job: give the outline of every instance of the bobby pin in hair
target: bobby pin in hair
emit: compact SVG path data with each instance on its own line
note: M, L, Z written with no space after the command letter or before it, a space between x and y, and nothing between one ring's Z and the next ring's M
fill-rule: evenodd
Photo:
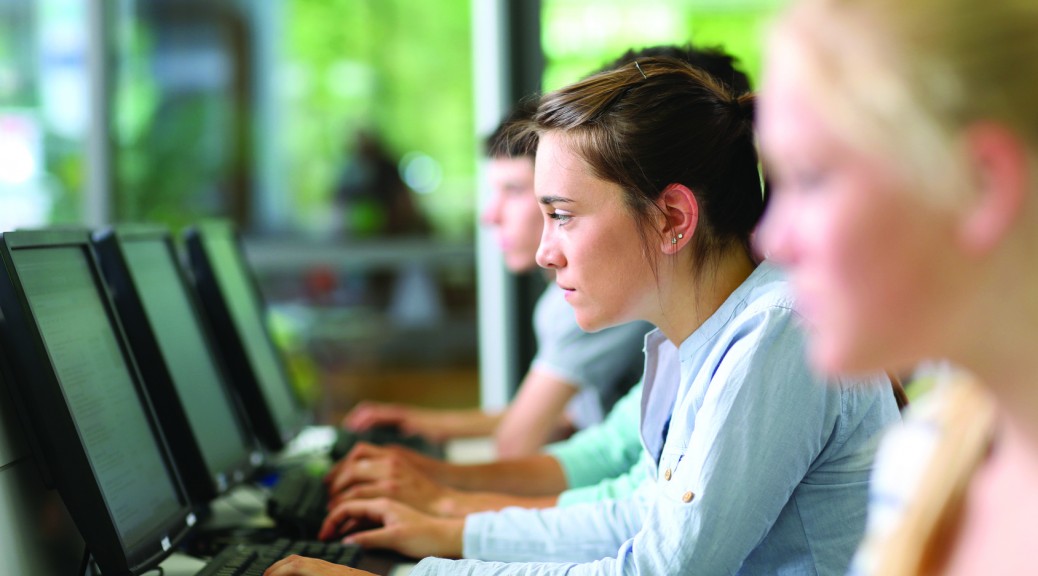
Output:
M635 67L636 67L643 77L643 79L647 79L646 75L640 66L639 62L636 59L634 62Z

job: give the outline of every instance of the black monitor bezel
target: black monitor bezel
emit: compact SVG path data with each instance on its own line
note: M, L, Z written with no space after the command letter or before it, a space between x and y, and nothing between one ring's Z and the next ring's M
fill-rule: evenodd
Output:
M199 503L208 502L252 478L263 461L262 453L255 444L255 436L248 424L240 399L230 386L227 371L216 349L195 294L189 283L172 240L171 232L166 227L147 225L124 225L100 230L92 235L94 250L134 356L181 475L192 501ZM168 253L188 300L194 318L201 331L200 335L220 378L218 383L226 394L233 412L232 418L248 448L228 469L211 471L206 463L201 443L208 440L201 438L192 430L188 417L168 364L158 344L157 331L162 329L147 314L132 274L124 245L135 242L157 242ZM224 482L219 482L218 475L222 475Z
M187 260L194 285L234 384L244 404L253 428L262 444L270 450L276 452L284 448L308 422L307 411L292 386L281 350L274 342L268 330L264 330L262 335L267 341L279 371L280 380L288 387L291 397L296 400L295 421L283 429L279 424L272 408L268 405L254 366L247 352L219 283L211 256L206 245L207 238L219 237L232 243L245 275L246 285L253 293L254 301L264 308L266 303L259 285L244 256L244 249L241 238L233 224L227 221L214 220L197 223L184 230L183 237ZM262 318L265 310L259 309L254 312Z
M180 479L138 371L125 341L125 337L97 265L87 231L42 231L6 232L0 235L0 306L3 310L3 324L0 328L0 343L10 352L7 356L12 375L11 390L31 448L46 484L57 489L92 555L105 574L140 574L152 569L170 555L196 522L196 517ZM112 326L124 360L180 504L179 511L171 517L169 524L141 537L137 546L129 550L118 530L92 467L41 334L14 266L13 255L19 249L73 247L81 250L88 262L106 314Z

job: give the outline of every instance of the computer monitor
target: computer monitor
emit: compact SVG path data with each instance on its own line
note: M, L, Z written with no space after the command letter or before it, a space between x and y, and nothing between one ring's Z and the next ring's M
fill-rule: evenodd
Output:
M260 290L245 260L239 237L230 222L213 221L194 226L186 230L184 236L187 258L195 287L235 386L244 403L255 433L268 449L275 451L281 450L307 423L308 414L290 382L283 359L273 341L265 321L265 307Z
M212 340L197 308L193 291L186 281L168 230L158 226L134 226L103 229L93 236L95 252L135 359L190 498L195 502L207 502L250 478L263 459L222 366L214 351Z
M57 489L96 562L105 575L141 574L164 560L195 522L195 517L168 450L98 270L87 232L25 231L0 235L0 307L3 311L0 344L8 353L15 404L28 432L26 437L46 483Z

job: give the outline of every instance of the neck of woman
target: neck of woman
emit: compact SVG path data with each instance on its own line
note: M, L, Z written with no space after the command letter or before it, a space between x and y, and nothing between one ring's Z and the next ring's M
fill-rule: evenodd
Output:
M660 278L659 305L658 318L652 321L673 344L679 346L714 313L752 273L758 265L742 250L732 250L718 259L708 270L696 270L694 265L682 266L676 265L670 270L669 278Z
M1003 282L979 288L974 292L987 295L977 303L964 305L965 317L953 325L957 328L948 337L954 342L947 347L947 356L971 372L993 395L1003 414L1001 419L1015 422L1020 435L1027 438L1038 454L1038 357L1035 353L1035 339L1038 335L1038 299L1034 298L1033 287L1038 285L1038 277L1018 282Z

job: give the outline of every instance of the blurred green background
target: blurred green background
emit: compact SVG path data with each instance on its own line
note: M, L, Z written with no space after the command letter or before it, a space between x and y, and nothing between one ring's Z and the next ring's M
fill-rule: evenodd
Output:
M397 169L419 214L436 237L471 240L477 206L479 140L474 121L474 84L484 80L473 75L473 0L271 0L120 0L106 3L103 38L110 73L106 80L108 171L112 191L102 212L112 221L158 221L177 228L203 217L230 217L252 231L277 230L319 236L353 232L377 236L387 217L370 206L338 202L343 179L358 152L358 133L375 138ZM96 33L88 24L91 0L0 0L0 147L27 150L0 163L0 227L87 221L90 201L84 194L88 143L95 129L87 106L89 50ZM634 3L618 0L541 0L540 37L544 60L543 89L550 90L582 76L630 47L692 41L702 46L721 46L737 56L751 77L759 76L762 30L780 0L659 0ZM16 162L27 156L36 163L30 170Z

